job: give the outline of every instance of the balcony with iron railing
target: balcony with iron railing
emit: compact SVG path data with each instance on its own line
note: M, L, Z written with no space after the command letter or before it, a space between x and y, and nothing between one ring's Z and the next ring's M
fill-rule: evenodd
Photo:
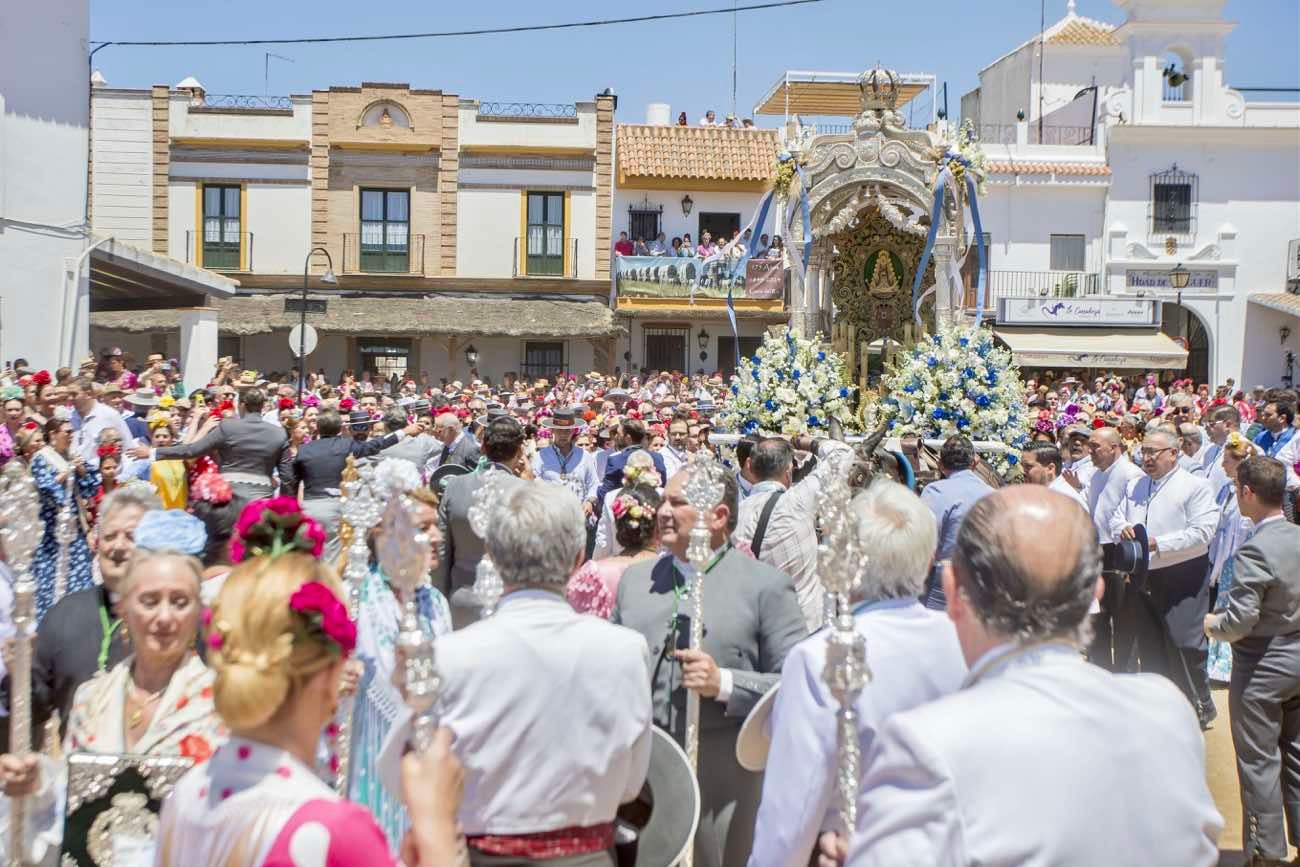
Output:
M531 122L554 123L578 123L577 105L573 103L553 103L510 101L479 101L476 110L476 120L491 122Z
M343 240L342 274L390 274L426 276L425 263L426 236L422 234L411 234L377 238L367 234L344 233Z
M1075 298L1099 296L1105 293L1101 274L1079 271L1060 271L994 270L989 273L984 302L986 310L996 308L998 298ZM976 306L977 294L967 277L964 306L972 309Z
M977 130L981 143L987 146L995 144L1013 146L1018 145L1087 146L1095 143L1096 137L1095 127L1085 125L1064 125L1057 123L1044 123L1041 128L1037 122L1022 122L1016 123L993 123L981 124ZM1019 129L1024 126L1024 141L1021 143Z
M527 238L515 237L513 246L512 277L523 277L577 278L578 238L561 239L534 236Z
M252 232L230 232L222 233L187 230L185 245L186 262L212 271L254 271L254 237Z

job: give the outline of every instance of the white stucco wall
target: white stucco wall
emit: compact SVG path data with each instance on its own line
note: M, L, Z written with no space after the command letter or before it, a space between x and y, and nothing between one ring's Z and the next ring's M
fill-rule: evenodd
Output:
M577 102L576 107L577 122L513 122L500 120L478 121L478 108L471 104L459 109L459 143L462 148L472 148L477 145L508 146L524 149L541 147L589 149L594 153L596 134L596 111L594 102Z
M301 274L310 244L311 222L310 217L311 191L308 185L262 184L251 182L246 184L248 208L246 219L247 230L252 236L253 249L249 267L258 273L273 274Z
M514 262L514 246L520 233L521 193L517 190L459 190L457 196L457 274L464 277L507 277L511 275Z
M244 114L233 112L189 112L189 94L172 92L169 102L169 133L174 138L218 138L309 142L311 138L311 97L299 96L292 98L292 117L281 114Z
M64 336L64 323L72 321L73 307L79 303L71 291L86 295L85 280L76 288L64 282L65 257L75 258L84 247L84 232L78 229L47 230L31 223L78 227L85 218L88 107L87 102L87 74L88 0L51 0L37 4L6 3L0 25L0 218L0 361L22 356L38 367L55 367L69 356L88 352L88 326L84 309L77 319L77 334Z
M1270 385L1282 383L1282 378L1286 371L1286 354L1289 350L1293 355L1292 377L1300 378L1300 320L1295 316L1272 310L1256 304L1248 304L1245 317L1244 341L1251 350L1245 354L1241 375L1236 377L1239 385L1247 390L1258 384ZM1284 326L1290 330L1290 335L1284 342L1281 338L1281 330Z
M114 91L96 90L93 95L92 112L92 159L94 164L92 218L94 231L148 249L152 239L152 135L151 100L147 91Z
M195 231L197 186L194 181L170 181L168 189L168 256L182 262L194 262L194 250L197 237Z
M629 204L640 210L647 200L651 208L662 206L661 226L668 241L689 232L695 244L700 241L699 222L701 214L710 212L739 213L739 223L742 230L755 215L763 195L761 192L716 192L692 190L688 188L673 190L642 190L618 187L614 193L611 233L613 240L617 240L619 232L629 230ZM780 234L776 226L776 207L769 211L766 234ZM687 194L693 201L690 217L683 215L681 201Z
M983 230L990 235L989 264L991 270L1012 271L1045 271L1050 269L1050 237L1054 234L1080 234L1085 236L1086 252L1086 270L1095 273L1100 270L1102 261L1101 229L1105 205L1106 188L1102 186L1027 185L1013 186L999 183L991 185L979 204Z

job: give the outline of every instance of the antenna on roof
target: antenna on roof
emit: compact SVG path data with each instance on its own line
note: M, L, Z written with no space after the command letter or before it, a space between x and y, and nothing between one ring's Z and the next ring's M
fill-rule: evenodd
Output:
M264 52L264 95L269 96L269 61L273 58L289 62L295 62L293 58L270 52Z
M1067 15L1072 16L1076 15L1076 0L1068 0L1067 7Z

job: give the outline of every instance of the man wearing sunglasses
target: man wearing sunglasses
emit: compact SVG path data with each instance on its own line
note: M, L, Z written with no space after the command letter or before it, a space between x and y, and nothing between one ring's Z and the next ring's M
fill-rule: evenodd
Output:
M1210 694L1206 667L1207 645L1202 626L1209 608L1208 545L1218 525L1219 513L1209 483L1179 467L1179 434L1163 424L1148 430L1141 447L1143 475L1131 481L1110 519L1111 538L1133 539L1136 525L1144 525L1149 539L1150 565L1146 586L1128 585L1116 621L1115 647L1118 666L1163 674L1179 686L1197 711L1202 727L1206 729L1217 714Z

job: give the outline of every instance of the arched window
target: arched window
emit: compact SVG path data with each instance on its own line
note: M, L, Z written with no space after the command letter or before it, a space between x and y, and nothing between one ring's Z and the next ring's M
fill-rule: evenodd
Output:
M1191 86L1188 60L1179 52L1172 50L1166 52L1162 60L1163 96L1163 102L1184 102L1190 100L1191 94Z
M411 125L409 115L401 106L394 102L385 100L370 104L363 113L360 124L363 127L392 128L400 128L409 129Z

